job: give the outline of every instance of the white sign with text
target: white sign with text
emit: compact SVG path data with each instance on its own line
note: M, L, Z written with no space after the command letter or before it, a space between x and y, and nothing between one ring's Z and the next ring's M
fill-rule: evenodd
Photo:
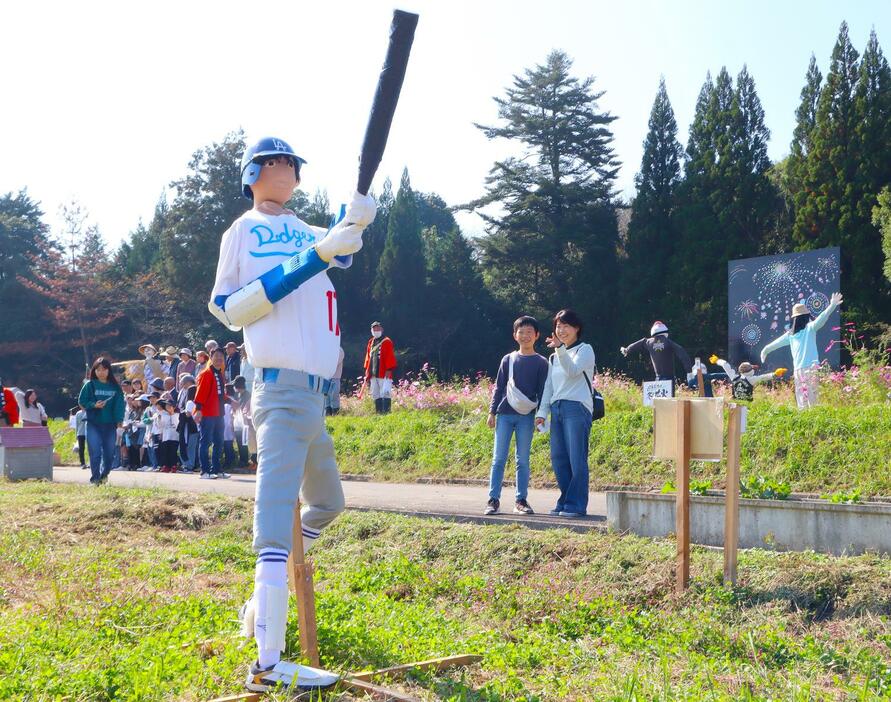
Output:
M643 402L644 406L652 407L654 398L672 398L672 381L668 380L662 380L660 381L651 381L643 383Z

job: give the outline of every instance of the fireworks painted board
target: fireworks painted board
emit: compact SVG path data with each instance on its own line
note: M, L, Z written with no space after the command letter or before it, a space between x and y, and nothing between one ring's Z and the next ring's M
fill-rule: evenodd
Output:
M764 345L783 334L790 324L790 313L793 303L804 303L815 317L827 307L831 293L840 291L840 249L835 247L803 252L728 261L728 359L734 367L745 360L760 365L760 352ZM816 337L821 360L825 358L834 369L839 365L838 331L839 315L837 310ZM774 352L768 358L762 372L780 367L792 368L791 355L788 347ZM826 351L834 339L836 343Z

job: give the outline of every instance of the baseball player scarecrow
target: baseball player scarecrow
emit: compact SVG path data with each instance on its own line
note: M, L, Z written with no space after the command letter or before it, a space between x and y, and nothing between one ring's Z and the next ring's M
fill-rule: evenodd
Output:
M209 309L233 331L242 327L248 358L255 371L251 408L257 437L258 459L253 545L257 555L253 595L241 610L243 633L255 636L259 655L249 668L245 687L261 693L275 686L319 687L332 684L338 678L319 670L280 660L284 649L288 602L287 559L292 549L292 527L299 494L305 552L344 508L344 498L335 460L334 445L324 425L324 401L339 360L340 341L335 290L326 272L332 267L349 267L353 254L362 248L362 230L375 219L376 205L372 197L355 192L340 221L328 231L306 224L284 206L300 182L300 170L305 161L282 139L264 138L245 151L241 165L243 193L254 205L231 225L222 238L219 259Z

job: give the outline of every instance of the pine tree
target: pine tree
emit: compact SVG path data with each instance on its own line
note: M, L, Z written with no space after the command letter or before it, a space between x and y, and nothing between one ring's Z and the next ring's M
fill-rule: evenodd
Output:
M572 62L564 52L555 51L541 64L516 77L503 98L497 96L499 126L477 125L489 139L508 139L521 149L523 155L495 163L486 180L486 194L463 207L478 212L487 223L487 235L480 240L486 282L496 297L507 305L547 318L562 307L573 306L601 335L602 349L615 348L615 338L609 338L617 305L603 303L619 294L617 283L618 235L612 189L619 165L613 152L610 125L615 117L598 109L597 103L604 93L594 91L594 78L577 79L570 74ZM493 213L490 206L495 204L503 212Z
M677 138L677 125L667 92L664 79L661 79L651 112L640 170L635 179L637 192L633 202L626 244L627 260L623 267L625 317L628 328L644 328L663 295L677 236L673 215L676 191L681 181L680 162L684 152Z
M674 326L688 338L699 340L699 351L724 348L726 337L727 301L726 264L728 260L765 253L777 245L776 232L783 210L778 190L769 177L770 163L767 153L769 133L753 79L744 66L737 77L735 88L728 71L722 67L713 85L708 76L700 93L687 147L686 179L678 191L678 217L679 241L673 261L675 275L667 281L669 291L667 305L672 314Z
M424 253L417 211L416 195L412 190L407 168L403 172L395 201L389 213L387 236L372 290L374 300L379 304L385 326L396 335L411 336L413 325L425 315L425 274Z
M797 248L806 249L840 245L842 260L842 289L846 296L846 309L861 326L886 320L891 312L891 290L883 279L880 235L871 223L871 215L879 191L891 181L888 162L891 158L888 124L891 119L889 88L891 81L888 66L873 32L861 61L849 38L847 25L843 22L832 55L830 69L818 103L813 138L813 147L807 156L803 191L800 196L793 233Z
M854 182L862 194L853 209L858 223L851 253L851 264L858 277L858 286L871 290L872 294L865 301L869 307L863 311L877 321L888 322L891 317L891 287L885 277L882 262L882 233L870 226L874 210L879 203L877 199L880 190L891 185L891 70L878 43L876 33L872 31L860 64L860 72L855 97L855 112L857 116L856 136L860 157Z
M817 125L817 105L820 100L820 85L823 81L823 75L817 65L817 58L812 54L804 79L804 86L801 90L801 102L795 112L795 129L792 133L792 168L795 173L802 167L808 155L814 148L814 129ZM793 173L792 178L797 177Z

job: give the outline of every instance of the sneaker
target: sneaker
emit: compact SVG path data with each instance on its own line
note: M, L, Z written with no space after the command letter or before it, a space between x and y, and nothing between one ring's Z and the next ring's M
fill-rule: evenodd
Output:
M208 473L201 473L200 478L201 479L212 480L217 478L218 477L214 474Z
M149 466L142 466L137 469L138 472L146 472L151 471L151 467Z
M486 509L484 511L484 515L490 515L498 513L500 506L500 501L494 498L490 498L487 503Z
M266 692L279 687L295 690L307 690L328 687L338 682L339 676L328 671L283 661L270 668L260 668L259 663L255 660L249 668L244 687L253 692Z
M222 472L215 474L218 479L228 479L232 476L228 473Z
M80 466L82 470L86 470L87 468L87 466L83 464Z
M574 519L579 518L583 518L587 515L579 513L566 511L560 511L559 516L566 518L570 518Z
M555 508L550 510L549 510L548 514L552 516L559 516L562 514L562 510Z
M534 514L534 511L525 499L521 500L517 500L513 512L519 514Z

